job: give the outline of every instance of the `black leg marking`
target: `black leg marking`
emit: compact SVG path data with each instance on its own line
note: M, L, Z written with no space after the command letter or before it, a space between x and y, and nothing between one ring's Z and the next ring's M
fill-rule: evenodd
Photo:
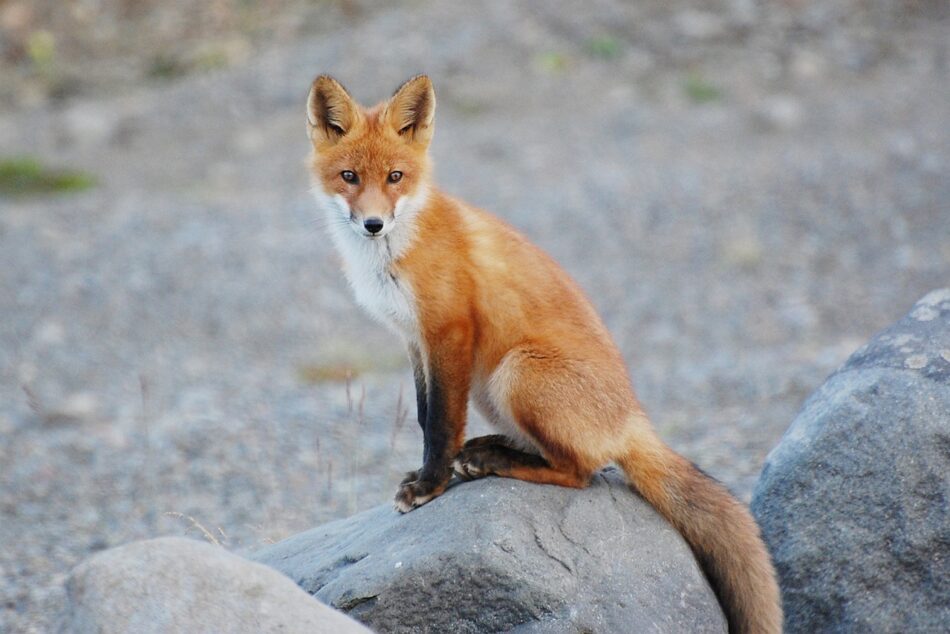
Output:
M450 445L453 437L453 427L448 415L445 395L441 382L431 371L429 378L425 385L425 421L423 425L424 443L424 462L421 469L408 473L399 486L394 503L397 510L404 513L424 504L443 492L452 474L452 458Z
M428 444L428 440L425 433L427 417L427 394L425 374L425 369L421 354L418 348L411 344L409 350L410 359L412 364L417 406L417 420L423 432L424 437L423 458L423 463L427 462L429 453Z
M424 357L419 349L410 346L410 353L414 360L419 418L423 419L424 461L416 479L412 480L408 476L400 486L395 499L396 509L406 512L430 500L443 492L452 475L452 462L461 447L464 436L470 384L472 345L472 331L469 324L461 322L450 322L443 328L428 333L428 344Z
M413 470L406 473L400 483L400 486L405 485L411 482L418 480L419 476L420 470Z
M451 432L451 422L448 418L446 397L443 384L437 377L431 370L427 384L426 423L423 431L426 448L426 454L423 467L420 473L420 480L438 480L447 479L451 473L451 460L454 456L448 455Z

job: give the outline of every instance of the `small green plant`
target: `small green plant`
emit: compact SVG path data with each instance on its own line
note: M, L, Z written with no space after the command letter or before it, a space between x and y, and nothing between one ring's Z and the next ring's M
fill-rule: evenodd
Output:
M604 59L613 59L619 56L621 52L621 42L615 37L608 35L601 35L590 39L587 43L587 50L592 56Z
M538 56L537 61L540 67L547 72L557 73L566 70L568 63L568 58L562 53L554 51L549 51Z
M96 183L95 177L83 172L70 170L58 170L45 167L35 159L22 157L11 159L0 159L0 195L25 196L29 195L58 194L82 191L93 187Z
M27 58L40 75L47 76L52 74L56 55L55 38L51 32L44 30L38 30L31 32L27 39L26 46Z
M200 71L208 71L228 67L230 60L227 50L219 48L207 48L195 54L193 62L194 69Z
M684 83L684 90L687 96L693 103L700 104L709 103L719 100L722 96L720 89L697 74L689 74Z
M180 56L169 53L159 53L150 60L146 73L150 78L159 79L172 79L183 76L189 72L189 66Z

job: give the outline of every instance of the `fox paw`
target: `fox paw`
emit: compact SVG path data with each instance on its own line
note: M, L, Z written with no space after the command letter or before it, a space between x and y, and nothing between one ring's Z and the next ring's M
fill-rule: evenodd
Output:
M411 482L415 481L419 479L420 471L419 469L407 472L401 481L399 486L405 485Z
M394 500L394 508L401 513L406 513L428 502L443 493L446 487L446 483L441 483L429 480L406 480L400 485ZM407 477L413 475L411 472Z
M483 446L476 445L463 450L456 458L453 463L453 469L458 476L464 480L472 480L486 476L491 473L489 465L486 459L490 458L490 453L483 450Z

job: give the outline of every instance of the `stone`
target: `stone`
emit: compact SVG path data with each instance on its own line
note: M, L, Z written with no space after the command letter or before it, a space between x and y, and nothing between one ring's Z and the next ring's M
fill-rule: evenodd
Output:
M884 632L945 631L950 619L950 361L943 353L950 347L950 288L927 294L906 317L882 332L860 349L810 397L778 446L769 454L751 504L774 558L782 587L787 632Z
M676 14L673 19L676 30L682 35L691 40L704 41L717 39L723 37L727 32L727 25L725 20L716 13L691 9L684 9Z
M105 144L114 136L119 125L119 115L115 110L96 102L77 102L64 110L61 115L62 132L69 141L81 146L93 146Z
M787 95L773 95L762 100L754 112L755 121L761 128L771 131L791 131L801 127L805 114L801 103L796 99Z
M132 543L98 553L75 568L67 582L68 606L61 631L74 634L104 634L133 632L143 634L172 632L249 634L263 632L330 634L370 634L365 627L313 599L286 578L272 569L231 554L221 547L190 539L167 537Z
M491 477L454 486L439 498L403 516L386 505L304 532L252 554L255 560L277 568L322 601L382 632L726 632L725 620L714 595L684 541L675 530L625 484L618 472L611 470L600 473L588 489L577 490Z

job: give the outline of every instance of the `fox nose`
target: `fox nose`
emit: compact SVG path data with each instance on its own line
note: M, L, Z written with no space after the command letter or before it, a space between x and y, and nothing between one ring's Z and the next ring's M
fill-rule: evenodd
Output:
M371 217L364 220L364 228L372 234L375 234L382 230L384 225L382 219L375 217Z

